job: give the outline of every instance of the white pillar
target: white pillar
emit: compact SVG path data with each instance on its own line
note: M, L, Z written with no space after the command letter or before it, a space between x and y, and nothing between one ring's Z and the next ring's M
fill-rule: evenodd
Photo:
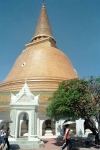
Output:
M83 136L84 134L84 120L80 118L79 120L76 120L76 134L79 136Z
M30 135L35 135L35 109L31 110L31 116L29 121L30 123Z
M40 136L42 136L42 127L44 120L41 120L40 123Z
M61 127L61 123L60 125L59 121L56 121L56 126L55 124L56 128L56 135L60 135Z
M2 120L0 120L0 130L1 128Z
M37 135L37 107L35 105L34 116L34 134Z
M18 137L18 114L17 112L16 120L15 133L15 139L19 138Z
M24 120L20 120L19 131L19 136L21 136L21 125L23 121Z
M10 129L11 133L10 134L15 137L15 133L16 123L16 117L14 116L17 116L17 112L16 109L12 109L14 110L11 110L10 115L10 117L13 122L11 123L10 124Z
M37 126L38 124L37 129L37 134L39 137L40 133L40 121L38 117L37 122Z

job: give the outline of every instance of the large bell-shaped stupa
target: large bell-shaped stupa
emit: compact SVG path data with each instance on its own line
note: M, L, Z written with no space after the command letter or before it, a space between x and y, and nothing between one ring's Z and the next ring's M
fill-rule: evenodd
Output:
M63 52L58 49L56 45L56 41L53 36L50 25L45 5L43 2L39 17L34 36L33 37L30 41L32 41L30 43L25 45L26 48L22 52L15 62L11 70L7 76L4 80L0 85L0 103L2 103L0 111L5 112L6 112L6 116L10 110L9 104L11 100L11 91L14 94L18 93L22 88L25 82L28 86L31 92L35 95L39 94L39 103L38 112L44 112L44 111L48 104L48 99L52 94L53 91L57 90L57 89L59 85L62 81L71 79L76 78L79 76L76 72L69 59Z
M15 62L11 70L7 76L4 80L0 85L0 91L16 91L20 90L25 82L26 81L31 91L55 91L60 83L64 80L68 80L73 78L77 78L78 76L69 59L63 52L58 49L56 45L56 41L53 36L50 25L45 5L43 3L40 13L34 36L32 39L30 43L25 45L27 47L22 52Z

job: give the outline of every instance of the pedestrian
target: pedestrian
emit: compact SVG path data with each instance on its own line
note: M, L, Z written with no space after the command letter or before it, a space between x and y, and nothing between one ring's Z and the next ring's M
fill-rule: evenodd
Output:
M13 137L10 135L10 128L8 127L4 134L4 139L7 144L8 150L10 149L10 146L8 138L9 136Z
M5 145L4 134L4 125L3 125L0 131L0 138L1 146L2 150L3 150Z
M72 150L72 142L70 136L70 128L68 123L66 126L65 124L65 129L66 127L64 136L63 140L65 140L64 144L62 145L61 150L65 149L68 145L69 146L69 150Z

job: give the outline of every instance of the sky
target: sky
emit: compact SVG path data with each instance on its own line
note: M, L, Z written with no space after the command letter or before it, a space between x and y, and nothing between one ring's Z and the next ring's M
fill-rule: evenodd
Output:
M58 49L59 49L68 56L73 66L77 72L80 78L91 76L91 75L96 77L100 76L100 0L44 0L49 19L53 35L56 41ZM0 83L3 81L10 71L15 61L25 48L25 44L30 43L35 31L38 19L42 5L43 0L0 0Z

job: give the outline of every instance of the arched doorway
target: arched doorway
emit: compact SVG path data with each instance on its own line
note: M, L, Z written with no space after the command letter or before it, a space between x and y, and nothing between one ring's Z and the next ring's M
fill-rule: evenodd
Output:
M28 136L29 130L29 117L28 113L24 112L21 112L18 117L18 136L16 137L19 137Z
M46 131L48 131L48 133L49 131L48 136L51 135L55 135L55 123L50 119L48 119L44 121L42 125L42 136L45 136L46 135Z

